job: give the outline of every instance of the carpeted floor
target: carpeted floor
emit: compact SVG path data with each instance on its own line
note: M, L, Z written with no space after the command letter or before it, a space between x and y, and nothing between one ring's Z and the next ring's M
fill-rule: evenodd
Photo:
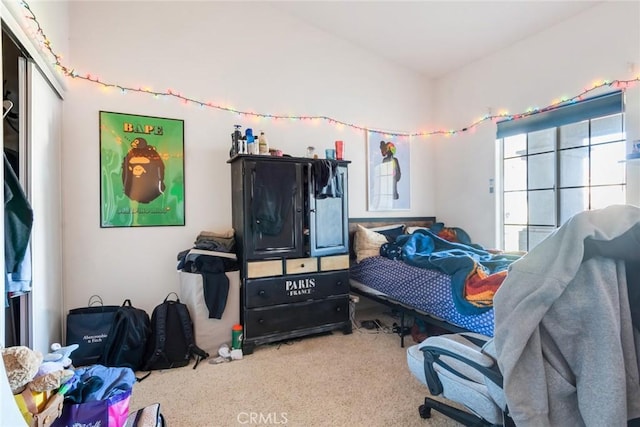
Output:
M134 410L158 401L169 427L282 425L293 426L453 426L458 425L435 412L430 420L422 420L418 413L418 407L429 392L408 371L405 352L396 334L355 328L352 334L344 336L341 332L256 347L254 353L240 360L219 364L211 364L205 359L194 371L193 362L187 367L154 372L147 378L134 386L130 409ZM365 319L379 319L390 329L394 321L387 308L362 302L356 305L356 324ZM405 339L407 346L414 343L409 335Z

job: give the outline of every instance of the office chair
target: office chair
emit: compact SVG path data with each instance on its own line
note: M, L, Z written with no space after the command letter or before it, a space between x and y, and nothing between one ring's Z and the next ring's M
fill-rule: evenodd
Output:
M444 397L448 400L459 403L464 409L459 408L428 397L419 408L419 413L422 418L430 418L433 409L467 426L515 426L506 411L506 402L502 387L502 377L498 369L492 339L483 335L469 332L428 337L424 342L407 348L407 360L410 371L422 383L427 386L431 395Z

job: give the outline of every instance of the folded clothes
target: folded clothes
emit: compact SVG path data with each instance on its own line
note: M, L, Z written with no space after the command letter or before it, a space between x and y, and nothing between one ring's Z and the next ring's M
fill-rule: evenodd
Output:
M226 231L221 233L220 232L208 231L201 231L199 235L199 236L206 237L216 237L229 238L234 237L235 233L234 229L230 229Z
M235 239L233 229L221 235L220 233L210 232L201 232L197 237L194 246L199 249L213 250L217 251L232 252L235 250Z

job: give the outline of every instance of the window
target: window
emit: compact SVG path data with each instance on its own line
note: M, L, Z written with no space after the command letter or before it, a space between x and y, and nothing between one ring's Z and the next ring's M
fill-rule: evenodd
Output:
M530 250L572 216L581 211L600 208L613 204L624 204L626 199L626 170L624 160L626 152L622 92L615 92L521 119L506 121L498 123L498 144L502 153L502 247L506 250Z

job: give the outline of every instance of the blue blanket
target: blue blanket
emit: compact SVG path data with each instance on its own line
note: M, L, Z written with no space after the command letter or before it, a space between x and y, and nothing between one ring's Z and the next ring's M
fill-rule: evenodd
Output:
M479 303L470 299L469 295L473 293L471 286L475 286L475 290L484 288L485 294L492 296L496 289L488 289L497 287L502 280L490 280L491 275L505 271L512 262L520 258L520 255L490 253L479 246L460 243L451 242L441 238L429 230L420 229L409 235L398 236L394 244L380 251L382 255L389 257L395 252L401 260L410 265L428 269L436 269L451 276L453 299L457 309L463 314L469 315L481 313L490 309L492 305L490 301Z

